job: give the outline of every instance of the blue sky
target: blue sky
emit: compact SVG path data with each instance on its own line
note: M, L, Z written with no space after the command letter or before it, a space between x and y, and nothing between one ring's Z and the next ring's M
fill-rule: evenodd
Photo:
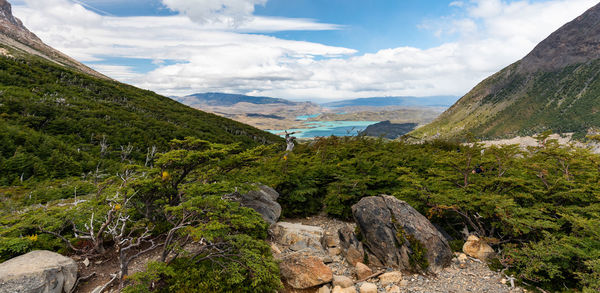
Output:
M376 0L372 1L358 0L270 0L264 5L259 5L255 7L254 15L291 18L308 18L319 22L337 24L344 27L339 30L317 31L285 31L265 34L280 38L315 42L329 45L353 48L363 53L369 52L373 53L386 48L392 48L400 46L412 46L422 48L432 47L441 44L444 40L431 34L419 27L426 19L436 19L458 11L448 5L453 1L443 0ZM145 16L149 15L164 16L178 14L168 8L159 0L130 0L126 1L96 0L77 0L92 10L96 9L97 12L116 16Z
M181 95L212 91L271 96L299 100L331 100L375 96L398 96L463 95L481 80L524 56L550 33L596 4L594 0L274 0L13 0L14 11L27 27L49 44L103 73L121 81L168 95Z

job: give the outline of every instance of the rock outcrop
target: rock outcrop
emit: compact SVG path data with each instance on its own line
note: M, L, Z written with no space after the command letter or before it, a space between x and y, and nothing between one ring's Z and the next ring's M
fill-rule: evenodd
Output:
M42 250L29 252L0 264L0 293L13 293L17 292L28 293L69 293L75 284L77 278L78 268L76 262L69 258L53 252Z
M314 226L309 226L295 223L281 222L277 222L271 230L271 234L276 243L284 246L288 246L295 251L310 249L317 253L326 254L321 244L322 239L324 232L322 228Z
M367 250L369 251L385 266L406 270L438 272L450 263L452 256L451 250L445 238L426 218L405 202L391 196L384 195L378 196L365 197L352 207L352 212Z
M253 190L245 194L237 195L237 200L243 206L251 208L258 212L263 218L267 222L272 225L277 222L281 214L281 207L277 201L279 194L275 190L270 187L264 185L260 185L258 190Z

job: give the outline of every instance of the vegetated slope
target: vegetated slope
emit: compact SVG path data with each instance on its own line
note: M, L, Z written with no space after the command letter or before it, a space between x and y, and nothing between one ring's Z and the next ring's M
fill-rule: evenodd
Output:
M68 69L38 57L11 51L16 57L0 56L0 135L0 158L3 162L0 173L6 180L9 174L24 174L25 179L38 173L35 166L26 167L39 159L43 162L53 159L53 154L59 157L66 156L84 161L85 153L94 150L97 154L100 142L104 136L114 152L122 146L133 145L133 158L142 159L147 147L156 146L160 149L165 149L171 139L192 136L215 142L226 143L240 143L246 146L277 142L280 138L247 125L190 108L170 99L151 92L109 80L97 78ZM83 165L74 168L73 175L91 168ZM15 159L23 155L24 164L10 161Z
M294 105L298 103L279 98L261 97L249 96L236 94L214 93L200 93L187 96L174 98L178 101L184 104L192 106L197 105L220 106L231 106L239 103L262 104L271 104Z
M581 16L560 28L537 46L534 50L523 59L511 65L483 81L432 123L414 131L413 135L424 138L440 137L445 138L460 137L470 133L479 138L493 138L535 134L548 130L563 133L567 132L586 133L589 128L600 127L600 48L600 5L596 5Z
M388 106L426 107L447 107L453 104L457 99L457 97L451 96L433 96L431 97L382 97L362 98L332 102L321 104L325 107L336 108L342 107L365 106L381 107Z
M0 43L6 46L20 50L46 59L91 75L102 78L107 78L107 77L93 70L72 58L45 44L34 34L25 27L20 20L12 15L12 9L10 4L5 0L0 0Z

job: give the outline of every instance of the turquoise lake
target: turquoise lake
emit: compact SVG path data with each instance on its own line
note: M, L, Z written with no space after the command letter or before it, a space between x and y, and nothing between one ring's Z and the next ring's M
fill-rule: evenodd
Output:
M292 129L288 129L287 132L297 132L293 135L298 138L305 138L324 137L333 135L336 136L354 136L365 129L370 125L378 123L380 121L313 121L304 123L308 128ZM285 137L284 130L266 130L269 132L283 136Z
M322 114L320 113L316 113L318 114L309 115L297 116L296 119L297 120L305 121L309 119L310 118L315 118Z

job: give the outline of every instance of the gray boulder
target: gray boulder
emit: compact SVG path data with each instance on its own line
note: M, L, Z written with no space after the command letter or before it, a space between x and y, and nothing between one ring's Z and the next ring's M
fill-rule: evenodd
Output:
M360 231L362 240L367 250L371 252L383 265L404 270L438 272L451 263L452 252L445 238L426 218L405 202L391 196L383 195L378 196L365 197L352 207L353 215Z
M256 211L262 216L265 221L272 225L277 222L281 214L281 206L277 202L279 195L275 190L269 187L264 185L260 185L258 190L254 190L249 192L245 194L238 195L238 200L241 204L243 206L254 209Z
M0 264L0 293L69 293L75 284L77 278L78 268L76 262L69 258L53 252L42 250L37 250L14 258Z

